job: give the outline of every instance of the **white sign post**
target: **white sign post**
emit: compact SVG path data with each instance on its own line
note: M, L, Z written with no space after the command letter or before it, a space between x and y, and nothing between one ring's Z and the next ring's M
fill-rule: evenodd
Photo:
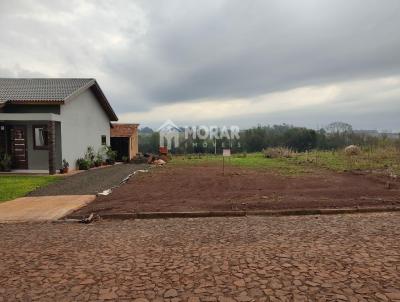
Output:
M225 165L224 163L225 157L230 157L231 155L231 150L229 149L223 149L223 176L224 174L224 169Z
M231 155L231 150L229 149L223 149L223 157L230 157Z

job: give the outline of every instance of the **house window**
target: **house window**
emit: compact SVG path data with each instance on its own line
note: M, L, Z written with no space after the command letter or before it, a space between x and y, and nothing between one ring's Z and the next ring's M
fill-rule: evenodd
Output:
M48 134L47 125L37 125L33 126L33 135L34 145L34 149L39 149L37 150L43 149L47 149L48 147Z
M106 135L102 135L101 138L101 143L102 145L106 145L107 144Z

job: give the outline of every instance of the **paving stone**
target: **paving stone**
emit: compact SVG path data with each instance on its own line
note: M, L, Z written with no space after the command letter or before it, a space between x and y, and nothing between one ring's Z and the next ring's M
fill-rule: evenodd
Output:
M310 286L315 287L319 285L319 284L314 282L308 281L307 281L304 283Z
M381 301L388 301L388 299L386 295L380 293L376 293L375 296Z
M192 302L277 301L348 301L353 302L386 301L400 301L400 260L398 256L400 232L400 213L381 213L377 214L326 216L220 218L118 221L100 221L89 225L36 223L32 224L0 224L0 301L85 301L110 300L145 302L179 302L188 301Z
M238 280L234 281L234 284L239 287L245 287L246 285L245 281L243 280Z
M339 294L336 295L336 299L337 299L341 301L348 301L348 298L346 296Z
M218 299L218 302L236 302L233 298L220 296Z
M174 289L168 289L164 294L164 298L172 298L177 296L178 294L178 292Z
M396 300L400 300L400 290L399 292L395 292L385 293L385 294L389 299Z
M80 283L81 285L85 285L97 283L92 279L84 279L86 280L82 280Z
M259 297L263 296L263 291L262 293L261 289L257 288L253 288L249 290L249 296L254 297Z
M111 290L100 290L98 299L99 298L101 300L114 300L118 298L118 297L115 292L114 292Z
M269 286L273 289L278 289L282 288L282 284L281 282L277 280L273 280L273 282L272 280Z
M253 301L253 299L245 294L241 294L243 295L238 295L240 296L236 297L236 301L241 302L248 302Z

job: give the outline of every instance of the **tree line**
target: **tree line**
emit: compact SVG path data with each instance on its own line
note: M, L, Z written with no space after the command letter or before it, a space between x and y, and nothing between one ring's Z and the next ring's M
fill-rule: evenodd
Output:
M220 154L224 148L230 148L234 152L259 152L268 147L286 147L298 152L302 152L315 149L320 150L335 150L340 149L352 144L370 148L388 145L395 145L400 148L400 136L390 136L378 134L372 135L366 132L354 131L350 124L339 122L334 122L325 127L318 130L310 129L302 127L297 127L285 124L281 125L264 126L260 125L241 131L239 139L231 140L225 138L220 140L189 140L185 140L183 135L180 136L179 143L179 147L173 148L172 153L180 154L201 153L215 153ZM146 127L139 135L139 151L145 153L157 153L159 146L159 134Z

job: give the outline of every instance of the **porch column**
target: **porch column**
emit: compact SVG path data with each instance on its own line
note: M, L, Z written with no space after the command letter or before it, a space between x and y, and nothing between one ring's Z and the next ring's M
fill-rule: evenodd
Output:
M55 123L54 121L49 121L48 124L48 149L49 169L49 174L52 175L56 174L56 147L55 134L56 130Z
M0 122L0 154L3 153L7 153L7 141L6 128L5 124Z

